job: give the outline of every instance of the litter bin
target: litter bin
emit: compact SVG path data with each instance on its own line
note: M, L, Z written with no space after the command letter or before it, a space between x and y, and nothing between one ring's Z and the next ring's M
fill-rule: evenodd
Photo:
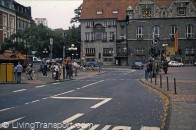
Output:
M14 64L12 63L4 63L0 64L0 82L14 82L15 81L14 78L13 72L14 68Z

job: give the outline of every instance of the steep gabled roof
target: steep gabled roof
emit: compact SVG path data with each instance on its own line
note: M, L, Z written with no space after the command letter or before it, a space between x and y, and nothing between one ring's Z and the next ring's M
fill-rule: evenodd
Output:
M129 5L131 5L133 7L137 2L137 0L83 0L82 11L81 10L81 15L80 19L98 19L111 18L115 18L119 20L125 20L126 16L126 11ZM102 14L97 14L97 11L102 12ZM113 13L113 11L118 11L118 13Z

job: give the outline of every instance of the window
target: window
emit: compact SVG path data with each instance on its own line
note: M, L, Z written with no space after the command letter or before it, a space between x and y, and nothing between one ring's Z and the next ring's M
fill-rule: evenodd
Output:
M187 48L189 47L185 48L185 55L189 55L189 48Z
M86 56L95 56L95 48L86 48Z
M3 29L6 30L7 30L7 15L3 15Z
M193 25L189 24L188 26L187 24L186 31L186 38L193 38Z
M114 14L118 14L118 10L113 10L112 13Z
M151 17L151 9L149 8L144 8L143 10L142 8L142 13L143 17Z
M112 25L112 21L110 19L107 23L108 27L111 27Z
M109 39L110 41L114 41L115 40L115 36L114 32L109 32Z
M112 56L113 54L113 48L103 48L103 56Z
M191 47L190 52L191 55L194 55L195 53L195 48Z
M95 33L91 32L91 41L95 41Z
M98 13L96 14L100 15L104 12L101 10L100 10L96 12Z
M107 21L104 21L103 26L106 27L107 27Z
M114 19L112 22L112 26L116 26L116 21Z
M136 35L138 36L135 36L139 39L142 39L144 34L143 33L143 27L139 26L138 28L137 26L137 30Z
M170 28L170 38L174 38L177 27L175 25L171 25Z
M15 27L14 26L14 17L10 17L10 20L11 32L13 32Z
M87 21L86 23L86 27L94 27L94 21Z
M137 56L141 56L145 55L145 51L144 48L136 48L136 52L135 52Z
M88 32L86 32L85 35L85 40L86 42L89 41L90 37L90 33Z
M178 6L177 11L178 16L185 16L186 14L186 7L179 7Z
M103 41L105 41L106 43L107 39L107 32L104 32L103 35L103 39L102 37Z
M155 38L159 38L160 36L160 27L156 25L155 27L154 25L154 31L153 29L154 33Z

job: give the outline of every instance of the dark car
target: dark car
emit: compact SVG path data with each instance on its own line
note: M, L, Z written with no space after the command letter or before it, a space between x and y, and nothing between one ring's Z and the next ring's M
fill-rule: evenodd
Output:
M87 62L86 65L86 67L98 67L98 66L97 62Z
M132 69L143 69L144 67L143 63L141 62L134 62L133 66L132 64Z

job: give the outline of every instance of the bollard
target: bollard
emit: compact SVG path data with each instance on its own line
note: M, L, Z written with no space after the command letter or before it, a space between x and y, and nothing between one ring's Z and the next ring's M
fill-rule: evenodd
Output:
M162 75L160 73L160 88L162 88Z
M176 87L176 78L174 78L174 94L177 94Z
M167 91L169 91L169 87L168 76L167 77Z

